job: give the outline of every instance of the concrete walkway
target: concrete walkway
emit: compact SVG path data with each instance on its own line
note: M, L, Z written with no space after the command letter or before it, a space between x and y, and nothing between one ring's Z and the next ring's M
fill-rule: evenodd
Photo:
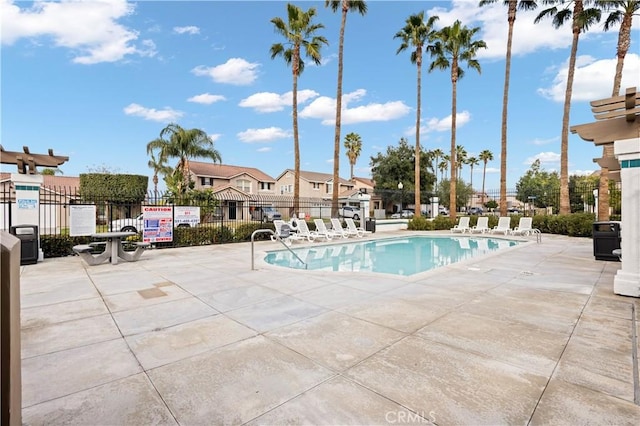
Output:
M280 248L276 242L256 242L256 271L250 271L250 243L147 251L139 262L87 266L77 257L52 259L22 268L23 423L27 424L182 425L251 424L436 424L440 425L553 424L639 424L638 390L634 386L632 308L639 300L612 295L612 281L620 263L593 260L592 240L545 235L541 244L532 243L411 277L285 270L262 263L263 250Z

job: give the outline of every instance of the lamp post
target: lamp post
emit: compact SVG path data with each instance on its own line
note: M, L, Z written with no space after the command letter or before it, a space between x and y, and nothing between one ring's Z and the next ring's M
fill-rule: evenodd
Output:
M398 210L402 211L403 207L404 195L403 187L405 186L403 184L400 180L397 186L398 188L401 192L400 209Z

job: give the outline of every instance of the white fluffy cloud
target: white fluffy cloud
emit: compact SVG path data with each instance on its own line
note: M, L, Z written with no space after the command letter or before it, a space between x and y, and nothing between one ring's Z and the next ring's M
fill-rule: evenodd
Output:
M293 92L290 91L283 94L279 94L270 92L264 92L256 93L240 101L239 106L243 107L252 108L258 112L264 113L280 111L287 107L291 107L292 103L292 98ZM301 104L320 95L312 90L298 90L298 103Z
M212 104L216 102L226 100L225 96L219 95L214 95L207 93L203 93L205 94L196 95L187 99L188 103L189 102L204 104Z
M426 122L423 121L424 125L421 125L421 134L425 134L431 132L442 132L451 130L452 117L451 113L447 116L440 119L434 117L426 120ZM460 128L471 121L471 113L466 110L456 114L456 128ZM405 135L410 136L415 134L415 125L405 129Z
M250 85L257 79L259 63L251 63L242 58L232 58L223 64L211 67L206 67L202 65L196 67L191 71L197 76L206 76L212 78L215 82L236 85Z
M270 128L252 129L247 129L246 131L240 132L237 135L238 139L243 142L249 143L260 142L269 142L275 140L291 137L292 133L290 131L277 127L268 127Z
M523 164L530 166L536 159L540 160L541 165L559 165L560 161L560 154L552 152L541 152L529 157L524 160Z
M133 103L124 108L124 113L127 115L141 117L147 120L162 122L171 122L176 120L184 115L184 113L170 108L159 110L151 108L147 108L135 103Z
M547 144L559 142L560 139L559 136L556 136L556 137L545 139L539 139L537 138L532 141L531 140L531 144L536 145L545 145Z
M372 103L355 107L349 107L349 104L361 100L366 94L366 90L362 89L357 90L343 95L342 124L349 124L380 121L388 121L399 118L409 113L410 108L401 101L392 101L384 103ZM300 112L299 116L303 118L312 118L321 119L323 125L335 125L336 102L335 98L324 96L317 98Z
M31 3L27 8L8 0L0 0L0 6L2 10L0 25L2 44L10 45L22 38L51 37L55 46L71 49L74 53L72 62L82 64L94 64L104 62L115 62L133 54L150 57L156 55L155 44L150 40L143 40L136 45L139 33L122 25L117 21L134 13L135 6L124 0L98 1L42 1Z
M617 58L599 60L587 55L583 55L576 58L576 65L572 95L572 100L579 101L589 101L607 98L611 96ZM551 86L537 89L539 94L556 102L563 102L565 94L568 71L568 59L557 70ZM640 86L640 55L631 53L626 55L623 72L621 88Z
M181 34L188 34L192 35L201 33L200 32L200 28L196 26L185 26L181 27L174 27L173 29L174 33Z

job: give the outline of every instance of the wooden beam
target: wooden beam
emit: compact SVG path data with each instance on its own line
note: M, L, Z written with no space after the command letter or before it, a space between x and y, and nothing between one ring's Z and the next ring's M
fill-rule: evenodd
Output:
M626 94L599 100L591 101L590 104L593 107L598 107L615 103L620 102L626 102L628 96L632 93L634 93L636 99L640 97L640 93L638 93L636 87L631 87L626 89Z
M640 114L640 104L638 107L630 109L625 109L615 110L608 112L600 114L594 116L596 120L604 120L613 118L634 116Z
M632 122L627 121L624 116L603 121L577 125L570 127L570 131L575 134L576 133L584 140L593 142L597 145L604 145L619 140L635 138L640 138L640 116L636 115Z

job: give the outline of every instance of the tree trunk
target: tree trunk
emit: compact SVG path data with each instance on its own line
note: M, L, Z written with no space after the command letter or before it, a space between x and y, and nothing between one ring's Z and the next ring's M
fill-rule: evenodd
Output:
M457 110L457 71L458 63L455 57L451 64L452 82L452 100L451 145L450 147L451 151L450 168L451 166L450 195L450 218L455 221L457 216L456 189L457 183L456 170L457 172L456 155L456 126L457 116L456 118Z
M420 146L420 124L421 102L421 79L422 57L422 46L419 46L416 51L417 79L417 102L416 125L416 135L415 158L414 184L415 188L414 194L414 217L421 217L420 182L420 155L421 151Z
M501 159L500 182L500 200L499 207L501 216L507 216L507 211L506 183L507 167L507 148L508 102L510 78L511 59L513 35L514 23L515 23L517 2L516 0L510 0L508 6L508 33L505 70L505 75L503 93L502 118L501 129ZM484 196L484 176L483 178L483 198Z
M486 171L487 161L484 161L483 171L482 190L482 205L484 208L485 202L485 185Z
M567 84L564 103L561 140L560 189L560 215L570 214L569 186L568 171L568 144L569 132L570 106L572 94L572 89L575 72L575 68L580 30L577 20L582 10L582 1L576 1L576 5L573 12L573 37L568 70Z
M299 186L300 178L300 158L299 141L298 122L297 99L297 92L299 68L298 69L299 60L300 46L296 45L294 48L294 55L292 67L293 77L293 91L292 96L293 100L292 102L293 114L294 152L294 213L299 212L299 196L300 190Z
M340 142L341 130L341 116L342 94L343 68L343 55L344 35L348 10L343 6L339 40L338 63L338 76L336 102L336 120L335 125L334 148L333 180L334 182L332 190L332 217L338 217L339 179ZM354 170L352 165L351 170ZM351 173L353 177L353 171Z

